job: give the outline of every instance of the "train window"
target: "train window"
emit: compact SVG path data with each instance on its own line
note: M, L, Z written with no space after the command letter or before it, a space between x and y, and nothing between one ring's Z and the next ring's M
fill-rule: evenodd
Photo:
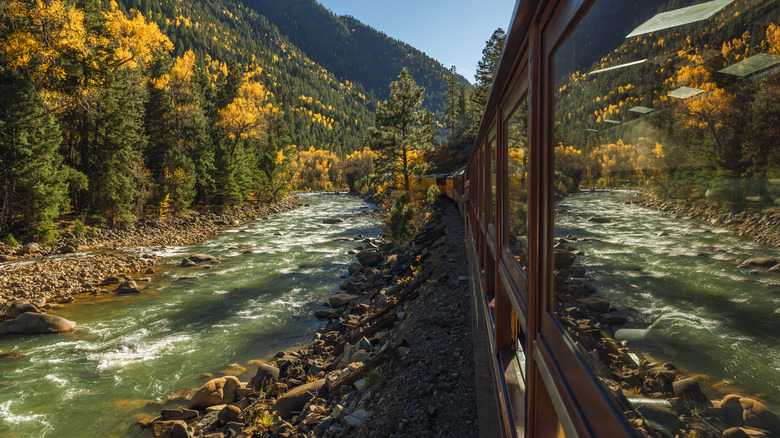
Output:
M554 54L555 192L554 292L556 317L600 382L641 436L709 437L713 436L780 435L780 342L780 288L777 283L780 227L780 2L769 0L597 0Z
M524 273L527 267L527 195L528 137L527 133L528 109L527 98L524 97L507 121L505 129L508 147L508 189L507 244L509 250Z
M490 206L489 217L490 223L495 224L496 220L497 184L497 159L496 138L495 137L489 142L490 166Z

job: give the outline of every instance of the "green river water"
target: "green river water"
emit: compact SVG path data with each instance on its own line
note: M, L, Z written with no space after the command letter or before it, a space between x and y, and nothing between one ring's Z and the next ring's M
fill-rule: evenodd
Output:
M582 192L566 198L557 204L556 237L564 237L569 233L578 239L567 244L585 252L576 262L584 265L599 293L629 317L628 327L643 328L664 315L668 316L642 339L628 341L630 346L662 361L669 361L689 374L702 376L711 397L730 392L759 396L775 411L780 411L780 274L767 273L767 268L737 269L742 261L755 257L773 257L780 261L780 250L755 243L704 223L678 218L668 214L625 203L630 192ZM609 223L595 223L588 220L594 217L608 218Z
M223 261L210 269L163 266L142 294L103 297L53 309L53 313L78 322L76 330L70 334L0 338L0 351L24 354L21 359L0 359L0 437L77 437L144 436L133 420L159 413L166 395L184 388L198 387L210 378L201 373L235 374L230 364L246 365L252 359L267 359L276 352L308 341L322 323L311 315L335 290L353 257L346 252L362 243L351 240L359 234L375 238L379 231L377 221L366 215L345 219L375 207L350 195L302 195L305 206L233 229L193 247L160 249L161 263L175 264L190 253L209 253ZM339 224L323 225L323 218L346 218ZM245 382L251 375L239 376Z

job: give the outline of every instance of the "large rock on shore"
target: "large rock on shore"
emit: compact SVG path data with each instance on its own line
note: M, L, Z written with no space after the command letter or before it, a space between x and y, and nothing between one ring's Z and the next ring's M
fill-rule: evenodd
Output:
M308 401L315 397L326 382L324 378L296 387L288 391L279 398L273 406L272 409L283 419L289 418L294 412L300 412Z
M280 369L270 364L261 364L258 369L253 379L253 387L257 390L261 390L268 387L273 383L279 380Z
M219 404L232 403L235 398L235 390L240 387L240 381L235 376L225 376L227 377L216 378L209 381L194 393L187 405L188 408L198 408L211 406Z
M0 324L0 335L44 334L53 333L63 333L73 331L77 323L61 317L49 314L33 313L23 313L12 320L6 321Z
M734 426L746 426L765 430L769 432L773 435L780 434L780 418L763 404L753 399L735 394L731 394L723 398L719 406L726 409L727 415L727 424Z
M173 421L162 421L153 423L152 428L152 433L154 438L189 438L189 435L185 421L175 420Z
M350 302L358 298L358 296L349 294L341 293L332 295L329 299L329 303L332 308L337 308Z
M364 266L368 266L372 267L377 265L383 261L383 255L375 251L364 250L357 254L357 258L360 264Z

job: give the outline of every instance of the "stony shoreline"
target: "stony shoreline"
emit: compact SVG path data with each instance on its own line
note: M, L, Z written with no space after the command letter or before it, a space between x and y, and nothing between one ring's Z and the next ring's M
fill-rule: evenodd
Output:
M16 301L25 301L43 311L80 298L115 292L122 293L121 285L128 281L144 282L151 280L157 258L154 254L146 253L142 249L152 247L183 246L196 244L231 227L237 226L246 221L292 209L300 204L296 199L289 197L277 203L256 205L248 204L227 213L217 213L193 211L186 216L174 217L158 220L142 219L131 228L102 230L97 234L77 239L73 237L62 239L57 245L43 246L36 244L12 247L5 245L0 246L0 256L5 264L0 266L0 320L9 319L4 312ZM86 252L95 253L79 255Z
M722 227L728 229L731 233L751 239L759 243L771 246L780 247L780 208L751 209L736 213L723 209L720 205L699 200L673 200L663 199L648 193L642 193L628 202L656 210L665 212L689 220L695 220L707 223L715 227Z
M186 406L169 405L158 416L138 422L156 437L308 437L379 436L425 436L478 437L476 395L471 332L468 314L470 295L467 284L459 278L466 270L462 223L453 202L443 201L439 208L448 209L442 223L430 224L412 243L411 249L401 253L383 240L362 240L353 263L339 288L314 315L327 321L307 346L291 351L278 353L267 361L255 361L257 370L249 381L241 381L234 375L209 380L187 400Z

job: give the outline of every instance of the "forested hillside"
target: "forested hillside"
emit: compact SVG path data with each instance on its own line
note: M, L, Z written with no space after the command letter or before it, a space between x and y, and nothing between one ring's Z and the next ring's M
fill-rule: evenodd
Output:
M341 82L296 47L260 13L233 0L196 0L185 2L156 2L145 0L117 0L124 11L137 10L160 27L161 31L169 37L174 46L173 55L179 56L191 49L199 59L208 58L223 64L239 63L248 71L260 65L264 72L258 80L275 95L283 114L285 135L289 135L291 142L306 150L311 146L333 150L341 155L363 147L366 129L373 124L373 103L368 99L362 85L347 81Z
M386 99L388 95L388 84L397 77L402 68L406 67L417 83L426 89L423 107L434 113L434 119L443 124L447 85L448 70L437 61L416 49L348 16L338 17L313 0L240 0L246 5L260 12L297 46L318 63L341 79L361 84L378 99ZM467 81L460 76L462 83Z

